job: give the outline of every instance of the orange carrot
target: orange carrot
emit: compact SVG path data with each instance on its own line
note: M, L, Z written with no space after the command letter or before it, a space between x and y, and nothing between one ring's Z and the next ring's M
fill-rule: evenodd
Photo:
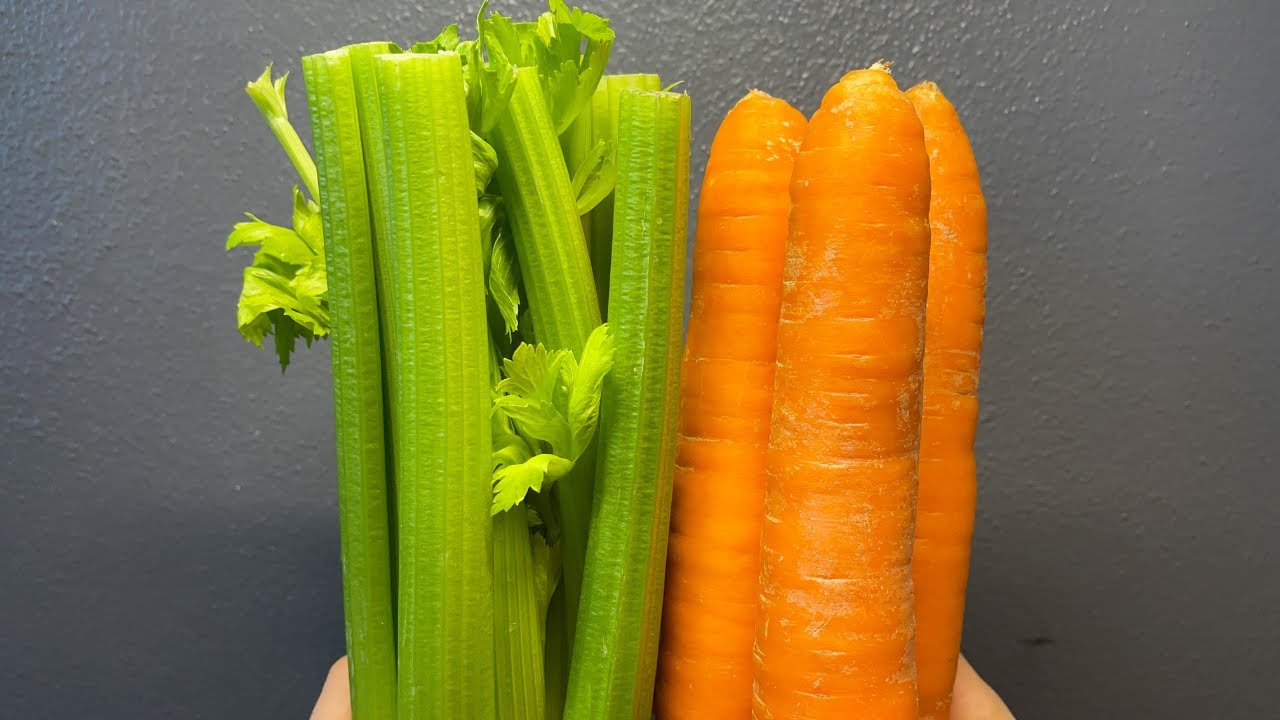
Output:
M912 568L916 598L916 657L921 720L948 720L959 651L976 496L974 442L978 413L977 387L983 326L986 261L986 210L975 158L955 110L934 83L923 83L906 92L922 123L930 162L931 190L930 210L931 236L919 475L919 494Z
M929 249L929 169L921 124L910 103L882 64L851 72L829 90L809 124L791 181L792 210L780 325L771 439L768 453L762 551L761 600L755 643L754 718L856 718L860 720L915 720L917 711L911 559L916 501L922 364Z
M758 596L760 536L763 513L765 453L768 445L776 344L790 203L788 188L795 157L806 123L803 115L783 101L753 90L726 115L712 144L700 198L694 259L692 302L682 371L683 381L656 706L659 718L742 719L751 713L752 651Z

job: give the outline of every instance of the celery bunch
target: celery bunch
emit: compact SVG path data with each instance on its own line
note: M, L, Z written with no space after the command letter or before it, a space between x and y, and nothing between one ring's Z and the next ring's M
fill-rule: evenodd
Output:
M554 0L535 21L516 21L481 6L473 39L463 39L456 24L405 51L390 42L362 43L303 59L316 162L290 124L284 102L285 79L265 73L247 89L295 166L307 195L295 187L292 227L270 225L253 216L233 229L227 247L259 247L245 275L237 319L242 335L259 346L271 335L283 369L298 340L331 339L346 623L354 718L647 718L669 507L681 305L688 163L688 97L658 92L656 75L605 76L614 37L607 20ZM615 298L604 325L604 295Z

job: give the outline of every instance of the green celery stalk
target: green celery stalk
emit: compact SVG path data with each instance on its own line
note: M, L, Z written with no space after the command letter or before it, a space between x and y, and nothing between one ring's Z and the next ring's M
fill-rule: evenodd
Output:
M397 460L398 562L398 716L402 720L445 718L476 720L495 717L491 491L489 348L471 142L460 58L454 53L380 55L374 61L383 125L387 168L387 240L391 251L388 290L396 299L391 310L394 347L393 427Z
M525 282L534 329L539 341L554 349L568 349L579 354L588 335L601 321L590 273L590 265L568 170L560 159L559 144L546 107L535 68L519 68L507 110L493 131L493 144L499 155L497 177L516 243L521 272Z
M396 587L398 525L395 505L394 400L392 392L395 367L391 360L394 346L392 312L394 294L388 292L390 273L390 252L387 235L388 213L387 192L389 169L387 164L380 102L377 89L374 58L378 55L400 52L399 46L390 42L368 42L346 46L356 95L356 104L364 153L365 173L372 213L374 276L377 289L377 306L380 328L384 418L388 474L388 492L392 500L389 507L390 525L390 555L392 588ZM394 617L395 595L393 591L392 608Z
M581 112L565 137L565 153L569 169L575 170L595 145L602 140L613 146L617 141L617 118L619 99L623 89L660 90L660 80L657 74L622 74L603 76L593 95L590 106ZM611 193L582 218L602 316L607 318L610 274L610 261L613 238L613 197Z
M544 648L545 644L546 593L535 578L535 566L527 509L522 505L493 516L494 622L497 714L498 720L542 720L545 716ZM494 337L503 326L491 318L490 367L490 383L496 387L501 380L500 359Z
M321 204L328 276L328 302L331 315L331 341L346 636L354 720L377 720L394 716L396 703L396 667L386 454L378 308L374 269L371 215L355 89L349 55L344 49L302 59L317 156L319 200Z
M605 381L599 431L595 505L564 717L570 720L646 719L650 717L660 619L675 448L686 243L690 105L687 95L664 92L629 90L620 92L618 114L617 183L615 192L610 324L616 343L615 366Z
M495 588L494 604L496 644L497 717L501 720L540 720L545 717L545 701L543 656L545 640L545 604L539 600L534 574L532 547L527 512L523 505L493 516L494 532L494 566Z
M492 143L499 156L497 177L513 236L537 341L552 349L567 349L579 356L590 332L602 323L591 268L571 181L543 95L536 68L518 68L509 104L492 133ZM563 576L548 621L548 634L564 635L549 643L553 660L567 659L576 620L591 509L594 447L582 456L572 472L551 489L559 515ZM564 676L561 668L547 667L548 717L556 717L563 686L555 680Z
M369 42L347 46L357 98L357 107L360 120L361 139L366 149L365 162L368 191L373 210L375 273L379 290L379 316L384 327L389 331L395 330L390 320L394 294L385 291L390 274L390 249L387 245L388 204L387 198L390 169L387 164L381 106L376 83L375 56L400 52L398 46L389 42ZM389 358L393 340L390 332L383 332L383 356ZM384 370L393 370L391 363L384 361Z

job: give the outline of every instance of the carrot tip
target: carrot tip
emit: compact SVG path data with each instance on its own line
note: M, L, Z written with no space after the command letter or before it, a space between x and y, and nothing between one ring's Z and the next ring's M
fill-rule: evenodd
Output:
M892 74L891 68L895 61L889 60L887 61L882 58L871 65L869 69L882 71L888 74Z
M926 93L933 95L940 94L940 89L936 83L930 80L925 80L912 87L907 91L909 94Z

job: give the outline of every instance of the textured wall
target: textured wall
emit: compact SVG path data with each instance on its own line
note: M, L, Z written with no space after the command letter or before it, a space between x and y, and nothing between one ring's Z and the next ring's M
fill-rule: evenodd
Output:
M1269 678L1280 665L1280 602L1277 440L1280 302L1275 270L1280 257L1276 69L1280 64L1277 5L1231 3L1212 11L1163 3L922 1L822 2L602 2L620 34L616 70L658 70L695 98L695 171L698 175L719 116L752 84L791 98L808 112L844 68L892 57L902 83L933 77L957 100L981 161L991 212L990 302L979 449L982 488L966 646L975 663L1024 718L1273 717ZM327 350L301 354L283 379L270 356L238 338L232 316L244 257L221 251L226 230L246 210L287 221L291 170L240 88L270 60L296 71L299 56L356 40L424 38L445 22L472 16L470 2L383 2L360 12L337 0L145 3L0 1L0 624L0 716L16 718L304 718L342 638ZM289 87L296 117L306 109L300 73Z

